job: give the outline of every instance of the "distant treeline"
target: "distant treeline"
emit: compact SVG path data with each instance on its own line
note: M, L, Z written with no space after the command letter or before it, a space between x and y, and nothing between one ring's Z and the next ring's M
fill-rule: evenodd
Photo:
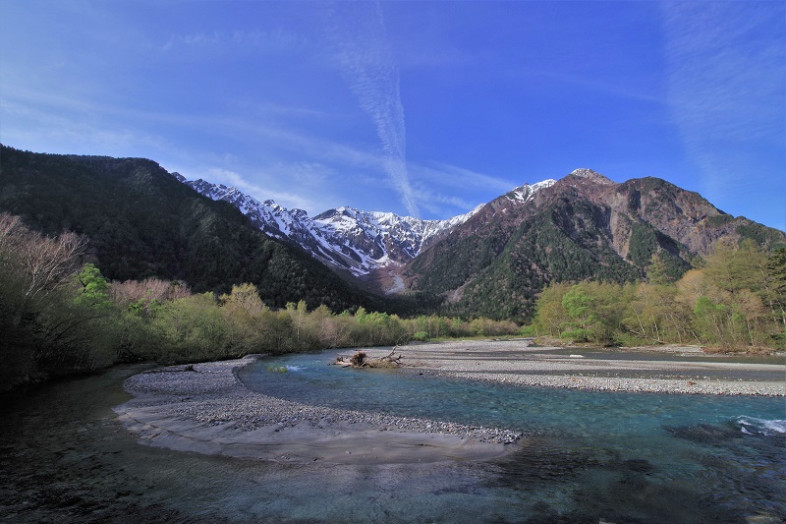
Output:
M786 349L786 248L780 248L770 253L763 251L751 240L743 240L739 246L728 241L716 244L712 254L674 282L657 257L653 258L649 282L625 284L590 282L553 284L544 290L537 301L534 328L537 333L558 338L608 345L631 345L673 343L692 343L715 347L725 351L738 351L760 347Z
M516 334L520 328L513 322L482 319L466 320L431 315L405 319L394 314L370 312L363 308L337 314L324 305L309 311L304 300L276 310L266 306L262 298L266 291L248 283L233 286L230 293L219 295L212 293L193 294L183 282L149 278L143 281L108 281L92 263L84 263L87 244L84 239L72 233L64 233L56 237L47 237L26 227L18 217L2 213L0 217L0 365L0 391L28 381L47 377L88 371L121 362L152 360L166 364L232 358L252 353L279 353L337 347L389 345L440 337L491 336Z
M513 321L423 315L411 318L361 308L337 314L324 305L310 310L304 300L274 309L264 303L265 290L248 283L233 285L229 293L193 293L184 282L159 279L109 281L93 263L85 263L88 245L84 238L68 231L53 238L31 230L16 215L0 215L0 391L37 379L94 370L120 362L151 360L166 364L233 358L252 353L278 353L342 347L390 345L437 338L511 335L525 332L606 345L631 345L673 343L696 343L733 351L761 347L786 349L786 248L767 253L748 240L739 245L719 243L712 254L676 281L657 256L653 257L649 281L629 284L591 282L551 284L538 296L533 325L523 332Z

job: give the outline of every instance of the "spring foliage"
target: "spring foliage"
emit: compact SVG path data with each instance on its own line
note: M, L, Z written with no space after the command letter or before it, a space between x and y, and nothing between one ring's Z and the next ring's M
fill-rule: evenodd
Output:
M288 302L303 300L312 308L325 304L337 311L360 305L371 307L378 305L373 297L344 281L321 264L295 248L263 234L236 208L226 202L216 202L198 194L154 162L143 159L41 154L21 151L0 144L0 210L22 217L28 227L51 237L68 238L64 230L76 232L90 241L90 252L105 277L121 281L155 278L184 281L196 292L226 293L233 283L250 282L265 290L263 300L271 307L283 308Z
M110 281L87 258L87 242L73 232L47 237L26 227L19 217L0 213L0 380L0 390L32 380L101 368L117 362L152 360L167 364L239 357L251 353L279 353L341 347L392 345L418 340L456 337L509 335L522 333L514 321L423 315L411 318L359 308L337 314L324 305L311 309L305 299L274 309L265 298L271 290L249 283L234 284L228 293L193 293L183 281L158 279ZM653 271L650 280L636 283L555 283L544 289L537 301L533 329L539 334L600 344L698 343L733 351L754 347L786 348L786 248L767 253L747 239L737 246L723 241L700 265L674 282L667 271ZM659 265L656 255L650 264Z
M55 375L87 371L120 362L151 360L166 364L232 358L252 353L279 353L339 347L393 345L409 342L417 332L420 338L515 334L519 327L513 322L478 319L470 321L431 315L405 319L397 315L360 309L336 314L324 305L309 310L305 300L272 309L264 299L266 290L249 283L233 285L227 294L193 293L184 282L150 278L143 280L109 281L93 263L84 263L87 242L72 233L46 237L26 227L18 217L2 214L0 218L0 357L4 364L0 369L0 389L7 389L24 382Z
M674 283L665 278L652 278L650 282L624 284L585 282L574 284L553 284L544 290L537 301L534 325L538 333L558 338L609 345L625 344L696 343L720 348L727 351L759 347L786 348L786 249L782 248L768 254L746 239L737 246L727 241L717 244L700 269L692 269Z

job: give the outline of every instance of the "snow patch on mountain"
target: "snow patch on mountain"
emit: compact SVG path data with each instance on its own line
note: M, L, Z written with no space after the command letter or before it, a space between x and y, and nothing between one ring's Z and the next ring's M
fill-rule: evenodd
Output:
M262 231L272 237L293 243L327 265L347 271L360 278L379 268L404 264L417 256L430 242L449 230L465 222L483 208L483 203L467 213L445 220L426 220L405 216L400 216L390 212L368 212L349 207L330 209L311 218L303 209L286 209L272 200L261 202L235 188L202 180L190 181L183 179L184 183L211 199L229 202L240 210ZM509 197L524 203L528 202L535 193L554 184L555 180L546 180L532 185L526 184L508 193Z
M532 199L535 194L536 193L541 190L550 187L557 182L553 179L548 179L531 185L525 184L509 192L506 196L512 200L525 203Z
M412 217L400 216L390 212L368 212L349 207L341 207L326 211L314 217L309 217L306 211L299 209L288 210L272 200L261 202L232 187L200 180L184 182L200 193L214 200L222 200L231 203L247 216L257 227L270 236L296 244L324 263L349 272L356 276L363 276L376 269L395 264L402 264L417 256L430 239L451 228L468 220L481 206L468 213L446 220L423 220Z
M569 175L577 177L586 179L596 183L607 185L616 185L616 183L611 180L603 175L593 170L585 168L579 168L572 171Z

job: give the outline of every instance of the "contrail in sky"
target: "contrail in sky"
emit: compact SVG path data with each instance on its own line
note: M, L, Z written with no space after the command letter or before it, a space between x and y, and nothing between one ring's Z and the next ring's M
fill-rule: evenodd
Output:
M409 180L406 159L406 135L404 110L401 102L399 86L400 82L398 69L387 40L384 20L379 3L340 3L333 5L331 25L329 35L335 47L335 56L353 93L358 99L360 107L369 115L374 124L384 152L385 170L399 194L409 214L420 216Z

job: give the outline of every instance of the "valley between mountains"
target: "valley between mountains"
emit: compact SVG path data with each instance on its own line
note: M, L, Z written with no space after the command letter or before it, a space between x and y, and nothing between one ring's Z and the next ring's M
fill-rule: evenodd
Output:
M531 320L538 294L550 284L588 280L619 283L647 280L674 282L710 254L719 241L737 246L747 240L768 253L786 244L784 232L721 211L697 193L687 191L661 179L649 177L617 183L590 169L578 169L560 178L523 185L461 215L445 220L425 220L340 206L312 217L300 209L287 209L270 200L262 202L236 189L201 180L189 181L148 159L31 153L3 146L0 176L0 210L20 217L26 225L50 237L70 230L89 241L89 254L107 278L118 281L158 278L183 281L195 292L227 293L233 284L248 282L260 288L264 304L277 308L303 300L311 309L323 304L336 312L361 308L409 314L438 312L467 317L480 316L524 322Z
M785 233L721 211L697 193L687 191L660 179L651 177L616 183L591 169L577 169L558 180L550 179L523 185L466 213L446 220L425 220L383 212L369 212L347 207L331 209L312 217L304 210L284 208L271 200L261 202L235 188L200 180L190 181L175 173L175 177L204 196L233 204L267 235L295 245L342 276L375 293L387 295L420 292L436 295L459 309L498 318L525 317L531 313L537 293L550 283L588 279L622 282L650 277L653 270L664 272L669 279L676 280L700 258L709 254L715 242L725 238L736 243L747 237L768 250L786 243Z

